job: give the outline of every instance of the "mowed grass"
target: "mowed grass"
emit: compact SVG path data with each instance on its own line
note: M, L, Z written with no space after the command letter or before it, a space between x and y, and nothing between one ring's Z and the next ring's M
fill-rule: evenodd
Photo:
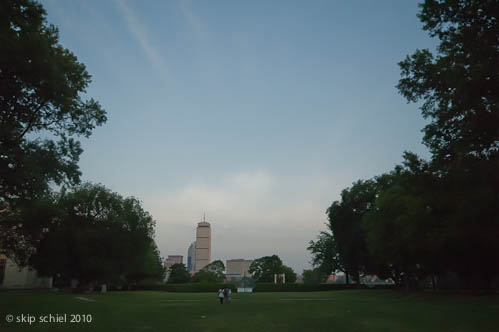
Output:
M216 294L199 293L135 292L112 292L105 294L77 294L46 292L0 292L0 331L194 331L406 331L499 331L499 297L421 293L411 294L396 291L368 290L346 290L342 291L295 293L269 293L233 294L232 304L219 305ZM83 314L92 316L92 323L14 323L7 324L5 318L8 313L13 315L28 314L35 316L54 314L69 314Z

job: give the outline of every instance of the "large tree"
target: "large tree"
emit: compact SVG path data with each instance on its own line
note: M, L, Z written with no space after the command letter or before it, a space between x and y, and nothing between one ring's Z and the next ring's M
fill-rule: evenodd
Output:
M426 0L420 5L421 10L418 16L431 36L441 40L435 54L427 50L418 50L399 64L402 77L398 85L399 92L410 102L422 101L422 114L430 122L424 129L424 143L429 147L432 157L429 163L410 153L404 153L404 166L397 166L394 171L375 178L371 183L359 182L342 192L342 199L329 208L330 229L336 243L339 261L348 273L374 272L380 276L391 277L397 282L414 285L426 276L453 271L476 287L490 286L493 279L499 275L499 266L493 263L499 259L499 183L499 23L499 2L495 0ZM333 253L323 258L328 238L324 235L316 242L310 242L318 263L332 261Z
M168 283L186 283L190 281L191 280L191 276L189 272L186 268L184 264L178 263L172 265L169 272Z
M405 152L403 166L398 165L392 172L376 177L378 192L373 208L363 216L363 222L367 235L367 243L371 259L370 270L382 278L391 278L398 284L404 284L407 288L414 287L427 276L441 272L445 265L444 245L445 235L441 220L438 216L438 193L436 183L436 179L430 171L429 164L411 153Z
M58 275L64 280L77 279L84 284L91 282L108 282L120 280L126 283L136 282L146 277L158 279L162 278L162 271L156 246L153 240L154 232L154 221L150 215L142 209L138 200L134 198L124 198L102 186L87 183L76 187L68 191L62 191L55 202L57 214L52 220L49 226L44 231L44 236L36 247L36 251L30 258L29 262L40 274L49 276Z
M193 282L201 282L220 283L224 281L225 276L224 271L225 271L225 267L224 263L220 260L215 260L196 273L191 280Z
M145 280L149 282L161 282L164 280L166 272L161 259L159 250L154 240L150 238L149 244L144 251L139 252L134 255L136 263L137 264L129 266L126 273L123 278L126 284L131 285L139 282Z
M398 85L399 92L412 102L423 100L422 108L423 116L431 121L424 129L425 135L424 140L433 153L435 158L449 162L456 161L466 155L471 155L487 158L497 154L499 149L499 63L499 3L495 0L426 0L420 5L421 10L418 16L423 24L423 29L428 31L431 36L441 39L435 56L428 50L418 50L400 63L402 78Z
M274 282L274 274L279 274L283 273L283 264L280 258L276 255L271 256L265 256L254 260L251 264L249 269L249 273L252 274L253 278L260 282Z
M448 254L448 260L457 271L468 279L479 279L486 284L490 284L491 279L499 274L498 264L491 264L499 259L499 246L495 239L499 233L499 146L499 57L499 2L492 0L426 0L420 5L421 10L418 16L431 36L441 40L435 54L427 50L418 50L400 63L402 77L398 85L399 92L411 102L423 101L421 109L423 114L430 122L424 129L425 134L424 141L432 153L432 167L436 176L441 180L441 195L439 207L442 211L440 218L445 221L445 228L449 238L447 248L452 254Z
M296 274L292 268L285 265L283 265L282 268L282 273L284 273L285 277L285 283L295 283L297 279L297 275Z
M316 241L311 240L307 249L312 253L312 264L320 273L322 279L326 279L331 273L340 272L338 271L346 272L340 259L342 258L339 254L339 250L334 237L330 232L321 232Z
M199 282L208 283L222 283L224 279L223 276L221 277L215 273L207 270L202 269L193 275L191 279L191 282L195 282L195 283Z
M335 256L330 257L328 264L336 263L343 268L346 275L347 283L350 275L356 282L360 282L360 276L369 271L370 260L366 244L366 231L362 221L363 216L372 208L376 195L376 183L372 180L364 181L360 180L352 184L350 188L344 189L341 194L341 201L335 201L326 211L329 221L329 228L336 244L337 251L332 252Z
M57 28L46 21L46 12L40 4L31 0L6 0L0 2L0 38L1 42L0 63L0 238L16 238L27 243L23 250L11 247L5 241L0 244L12 258L26 256L32 242L36 242L45 224L31 223L26 219L11 218L12 215L19 215L19 210L33 208L33 201L47 194L51 184L74 184L79 182L80 172L77 164L82 150L76 137L80 136L89 137L93 129L106 121L106 113L94 99L84 100L84 94L92 78L73 53L59 44Z
M319 268L315 268L311 270L303 270L303 271L302 275L304 284L318 284L325 280L324 275L324 274Z

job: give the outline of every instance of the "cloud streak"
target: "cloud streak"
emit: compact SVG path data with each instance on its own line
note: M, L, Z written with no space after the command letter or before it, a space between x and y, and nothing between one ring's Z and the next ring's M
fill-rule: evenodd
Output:
M207 28L201 19L192 9L191 2L187 0L183 0L180 7L183 14L188 24L198 39L206 42L208 38L207 32Z
M142 24L141 24L133 10L127 4L125 0L115 0L116 5L122 14L125 21L126 21L128 28L133 36L139 44L145 54L153 66L155 70L159 72L161 76L166 77L168 76L169 72L163 56L161 56L160 52L155 48L148 38L146 30Z

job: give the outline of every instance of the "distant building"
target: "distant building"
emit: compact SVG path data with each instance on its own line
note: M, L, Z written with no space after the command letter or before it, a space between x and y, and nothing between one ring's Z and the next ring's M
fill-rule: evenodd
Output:
M195 271L195 266L196 248L196 241L195 241L189 246L188 250L187 263L187 270L190 271Z
M164 266L168 272L169 269L170 271L171 266L175 264L182 264L183 262L183 256L181 255L168 255L164 262Z
M4 254L0 254L0 289L4 288L9 289L15 288L20 289L45 288L52 288L52 277L39 277L35 269L27 267L19 267L14 261L10 259Z
M253 261L252 260L238 259L231 259L226 261L226 276L227 280L233 280L244 277L250 277L249 269L251 264Z
M339 276L334 273L333 273L328 276L330 277L328 277L326 282L329 283L337 283L342 280L341 276Z
M209 223L203 217L203 221L198 224L196 231L195 254L195 270L196 272L200 270L211 262L211 228Z

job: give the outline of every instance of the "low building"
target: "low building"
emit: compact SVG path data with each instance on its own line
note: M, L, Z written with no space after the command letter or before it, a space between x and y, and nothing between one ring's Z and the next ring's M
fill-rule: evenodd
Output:
M182 264L183 262L183 256L181 255L168 255L168 256L164 261L163 265L164 265L166 271L165 280L167 280L169 276L170 268L175 264Z
M40 277L34 269L27 267L19 267L14 261L10 259L4 254L0 254L0 288L9 289L23 289L46 288L52 288L52 277Z
M172 265L177 264L182 264L183 262L183 256L181 255L168 255L164 262L164 267L168 270L170 269Z
M238 259L231 259L226 261L226 279L229 281L237 280L244 277L249 277L250 275L249 270L250 266L253 261L252 260Z

